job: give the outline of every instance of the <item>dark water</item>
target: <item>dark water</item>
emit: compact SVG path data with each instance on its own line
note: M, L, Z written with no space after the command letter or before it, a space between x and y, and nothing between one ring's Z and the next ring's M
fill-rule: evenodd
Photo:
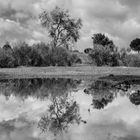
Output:
M135 80L129 81L125 81L114 84L112 81L104 81L98 80L94 81L90 81L67 79L24 79L20 80L1 80L0 83L0 140L140 140L140 82Z

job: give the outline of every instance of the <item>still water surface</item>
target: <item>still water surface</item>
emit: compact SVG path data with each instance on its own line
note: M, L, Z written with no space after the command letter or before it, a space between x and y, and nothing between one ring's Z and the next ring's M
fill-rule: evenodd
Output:
M115 84L113 82L97 80L95 81L90 81L67 79L24 79L18 80L1 80L0 83L0 140L139 140L140 138L140 82L134 80L130 81L126 81Z

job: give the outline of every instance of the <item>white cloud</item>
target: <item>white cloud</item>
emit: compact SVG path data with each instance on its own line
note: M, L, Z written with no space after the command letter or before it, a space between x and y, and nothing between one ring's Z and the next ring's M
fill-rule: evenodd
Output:
M14 39L33 40L48 41L47 32L37 23L39 13L44 9L49 10L53 8L57 5L63 8L69 9L74 17L80 17L83 21L83 27L81 31L81 38L76 46L81 50L85 49L84 48L92 46L92 42L91 37L93 33L101 32L109 35L114 41L118 46L123 47L121 46L127 47L133 38L139 37L140 23L140 16L139 18L140 10L140 1L138 0L81 0L75 0L77 1L71 0L23 0L25 1L19 0L0 0L0 36L1 34L0 42L3 42L3 39L7 39L11 40Z

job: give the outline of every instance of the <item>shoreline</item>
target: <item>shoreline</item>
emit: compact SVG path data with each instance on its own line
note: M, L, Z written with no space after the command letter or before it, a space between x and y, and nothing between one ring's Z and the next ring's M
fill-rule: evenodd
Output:
M140 68L128 67L105 67L87 66L76 66L74 67L28 67L10 68L1 68L0 71L0 79L17 79L36 78L65 78L84 79L93 79L100 78L113 80L114 78L119 77L116 79L120 79L124 80L124 78L126 79L130 79L135 78L140 79Z

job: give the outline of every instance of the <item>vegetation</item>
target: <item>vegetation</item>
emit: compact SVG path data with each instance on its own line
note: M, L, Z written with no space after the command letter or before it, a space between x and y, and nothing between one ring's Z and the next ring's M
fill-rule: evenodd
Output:
M91 95L93 99L92 100L92 105L94 109L103 109L117 97L119 93L119 96L124 96L128 97L131 103L135 105L140 105L140 91L136 88L137 86L135 85L139 85L139 81L132 80L128 81L119 82L115 84L112 84L112 82L108 80L104 81L98 80L93 82L84 90L85 94L87 94Z
M58 6L51 11L44 11L40 14L39 18L42 26L47 29L51 41L47 43L49 44L41 43L30 45L24 42L22 43L20 42L13 46L10 46L10 43L6 42L6 43L0 50L0 68L11 68L21 66L71 66L76 63L82 63L82 60L78 56L78 50L73 51L69 49L77 42L80 37L80 30L82 26L81 19L76 19L70 16L69 11L61 9ZM136 53L131 53L131 50L139 52L140 50L140 39L138 38L131 41L129 50L124 49L119 50L117 46L115 46L114 42L106 35L101 33L97 33L92 35L93 44L93 48L87 48L83 51L89 55L94 65L101 66L121 66L140 67L140 56Z
M130 44L130 48L135 51L138 51L139 53L140 49L140 39L139 38L135 38L137 39L132 40Z
M62 47L70 48L68 47L73 45L72 44L78 40L80 36L79 34L79 30L80 30L82 25L81 20L82 19L76 19L72 18L67 10L63 10L58 7L55 8L55 9L50 12L46 11L43 11L40 15L40 19L42 26L47 28L49 32L49 36L50 36L52 40L51 43L54 47Z
M138 53L131 53L131 50L138 51L139 53L139 49L140 39L135 39L131 42L130 46L131 47L127 49L123 48L119 50L118 47L115 46L112 40L107 37L106 35L99 33L95 34L94 34L92 38L93 40L93 48L87 48L83 51L87 54L92 58L94 64L98 66L121 66L136 67L140 67L140 57Z
M94 34L92 38L93 40L93 48L88 48L83 51L88 54L89 54L89 55L92 59L94 63L98 66L119 66L119 53L117 48L114 44L112 40L111 40L106 36L104 34L98 33L96 34Z
M79 31L81 28L82 24L80 19L75 19L71 17L68 11L60 9L61 8L56 7L55 9L50 12L44 11L40 14L40 19L42 26L47 28L49 35L51 38L51 42L48 42L48 44L40 43L32 45L31 46L24 42L22 44L21 42L11 47L9 43L8 42L2 47L4 48L0 48L0 67L3 68L9 68L21 66L71 66L75 63L81 63L81 59L73 52L68 49L72 46L74 45L72 44L78 40L80 36Z
M74 64L75 63L81 63L81 62L76 54L74 54L70 51L65 48L61 47L55 48L55 49L50 46L43 43L33 44L35 45L30 46L24 42L22 43L17 44L13 47L14 48L10 47L6 49L6 47L0 48L0 67L3 68L9 68L21 66L70 66Z
M101 33L95 33L97 34L93 34L92 39L93 41L93 45L103 45L101 46L112 45L110 46L114 45L113 41L108 38L108 37Z

